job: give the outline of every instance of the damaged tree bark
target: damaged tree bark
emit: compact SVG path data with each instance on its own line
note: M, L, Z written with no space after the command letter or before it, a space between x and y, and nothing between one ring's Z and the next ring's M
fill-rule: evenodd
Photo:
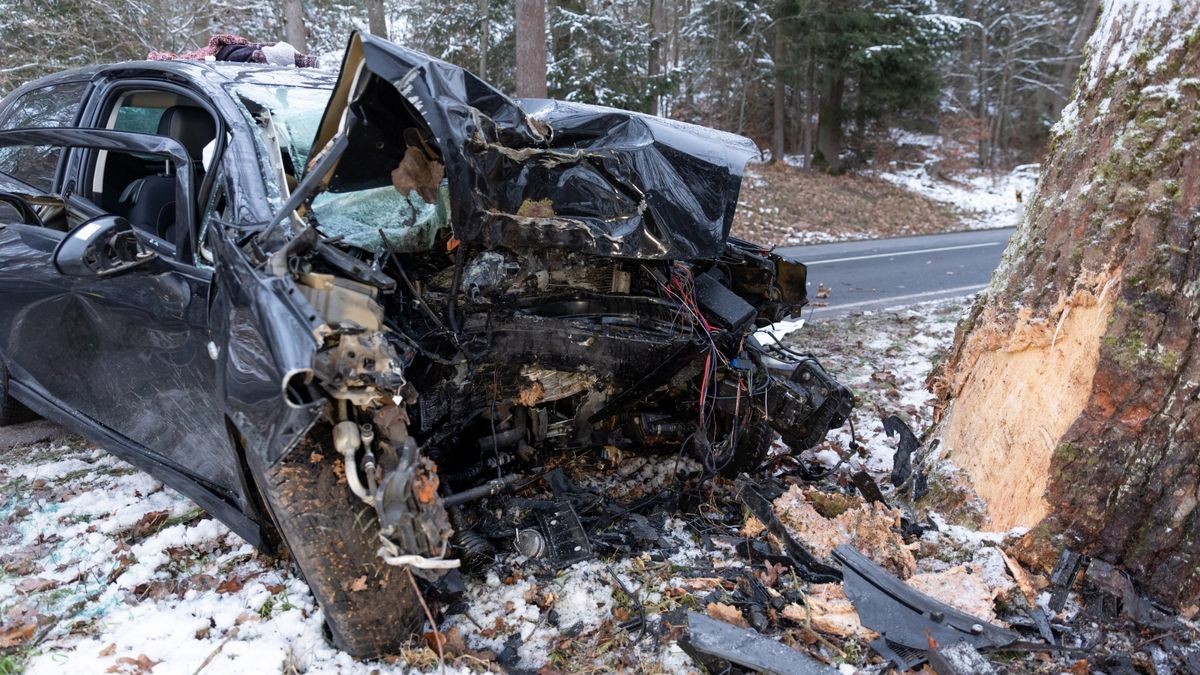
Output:
M1196 212L1200 204L1200 158L1190 148L1200 133L1200 49L1195 32L1200 10L1194 2L1175 10L1130 0L1107 2L1074 98L1058 124L1037 193L988 290L959 329L951 355L930 379L941 401L937 431L941 453L963 469L986 506L991 529L1040 525L1035 534L1064 533L1067 545L1126 566L1155 598L1180 608L1200 600L1200 404L1200 253Z

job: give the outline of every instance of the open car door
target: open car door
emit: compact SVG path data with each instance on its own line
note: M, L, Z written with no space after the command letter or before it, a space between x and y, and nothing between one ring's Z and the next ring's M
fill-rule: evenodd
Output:
M10 374L13 395L35 411L78 432L187 495L253 543L262 541L239 458L227 427L224 400L217 388L217 368L208 346L212 341L209 311L213 271L193 263L195 209L191 195L192 165L185 148L170 138L118 131L67 128L0 131L0 147L39 145L106 150L164 157L172 166L176 181L177 241L162 241L118 216L100 213L90 204L69 197L48 195L32 199L32 203L55 201L70 215L65 223L56 218L57 229L32 220L0 226L0 355ZM30 205L30 195L11 195Z

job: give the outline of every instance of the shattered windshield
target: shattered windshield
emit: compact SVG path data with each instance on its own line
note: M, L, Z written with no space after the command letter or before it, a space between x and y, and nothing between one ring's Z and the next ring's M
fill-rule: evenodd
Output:
M261 106L270 112L280 150L284 155L284 161L288 163L287 169L291 176L297 178L301 176L324 111L332 93L329 89L288 85L241 84L236 87L236 91L242 98Z
M432 247L439 231L447 225L448 193L443 179L433 200L428 202L415 191L390 186L338 193L326 192L314 196L310 214L324 235L366 250L379 251L386 247L400 252L423 251ZM269 113L269 126L261 113L257 115L259 131L268 147L278 146L281 168L291 190L303 176L309 153L332 92L328 89L289 85L241 84L235 89L242 98Z

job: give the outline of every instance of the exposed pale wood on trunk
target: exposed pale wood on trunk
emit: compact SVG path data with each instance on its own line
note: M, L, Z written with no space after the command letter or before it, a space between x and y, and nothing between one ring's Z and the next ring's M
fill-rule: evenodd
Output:
M944 407L939 412L940 453L967 470L998 526L1043 524L1039 531L1063 533L1069 546L1125 566L1155 599L1179 607L1200 601L1200 315L1200 155L1190 149L1200 138L1200 44L1189 37L1200 17L1196 2L1169 11L1129 0L1111 0L1105 8L1078 91L1056 133L1038 190L989 290L961 326L951 353L930 380Z

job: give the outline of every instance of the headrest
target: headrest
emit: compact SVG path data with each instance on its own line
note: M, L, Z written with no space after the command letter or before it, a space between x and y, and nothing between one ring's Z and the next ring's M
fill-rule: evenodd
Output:
M172 106L165 110L158 124L157 134L175 139L183 145L193 160L199 159L205 145L214 139L216 135L215 122L206 110L198 107L184 106Z

